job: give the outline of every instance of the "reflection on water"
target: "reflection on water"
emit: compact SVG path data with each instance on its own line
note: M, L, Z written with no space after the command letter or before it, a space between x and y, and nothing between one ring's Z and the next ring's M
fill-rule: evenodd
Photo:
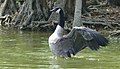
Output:
M0 30L0 69L8 68L9 69L39 69L43 68L50 69L58 69L62 68L69 69L71 68L76 69L119 69L120 67L120 52L119 54L120 49L119 45L120 43L115 43L117 42L111 41L111 43L106 47L102 48L98 51L91 51L91 50L86 48L86 49L80 52L75 56L71 58L67 59L59 58L55 58L50 51L48 45L47 40L48 42L48 38L50 34L51 33L35 32L24 32L18 31L4 30Z

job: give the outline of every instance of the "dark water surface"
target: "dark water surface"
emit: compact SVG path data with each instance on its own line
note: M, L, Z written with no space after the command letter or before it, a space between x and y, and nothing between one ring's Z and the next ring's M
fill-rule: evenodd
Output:
M69 68L74 69L120 69L120 41L119 43L114 40L109 42L111 43L106 47L102 48L98 51L91 51L91 50L87 48L71 58L64 60L66 59L60 58L55 59L49 49L48 44L48 38L50 34L51 33L35 32L28 32L4 30L0 30L0 69L71 69Z

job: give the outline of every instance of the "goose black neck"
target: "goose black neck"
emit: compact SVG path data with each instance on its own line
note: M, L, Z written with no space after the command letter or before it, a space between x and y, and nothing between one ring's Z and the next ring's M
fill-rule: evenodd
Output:
M62 9L61 10L59 13L60 14L59 21L59 25L63 28L64 28L64 24L65 22L64 17L64 13Z

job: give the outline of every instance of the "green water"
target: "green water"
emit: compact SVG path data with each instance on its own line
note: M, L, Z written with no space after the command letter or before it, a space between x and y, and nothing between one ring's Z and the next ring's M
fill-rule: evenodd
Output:
M55 59L49 49L47 41L48 41L48 36L49 38L50 33L32 32L13 31L8 30L0 30L0 69L71 69L69 68L74 69L120 69L120 41L119 43L115 41L116 40L110 42L110 44L106 47L102 48L98 51L91 51L91 50L87 48L71 58L67 59L59 58Z

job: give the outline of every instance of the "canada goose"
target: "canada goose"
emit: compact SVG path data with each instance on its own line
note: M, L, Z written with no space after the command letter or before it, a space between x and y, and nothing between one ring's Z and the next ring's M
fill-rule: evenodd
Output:
M59 22L53 34L50 36L48 42L49 40L49 45L50 49L54 55L61 57L67 58L72 56L71 55L71 54L75 55L76 54L80 51L87 47L88 47L92 50L97 50L101 47L99 46L103 46L107 45L108 41L108 40L101 35L99 35L101 34L89 28L84 27L80 26L82 27L73 27L73 28L67 35L63 36L64 26L64 13L62 9L58 7L51 10L53 12L59 13Z

